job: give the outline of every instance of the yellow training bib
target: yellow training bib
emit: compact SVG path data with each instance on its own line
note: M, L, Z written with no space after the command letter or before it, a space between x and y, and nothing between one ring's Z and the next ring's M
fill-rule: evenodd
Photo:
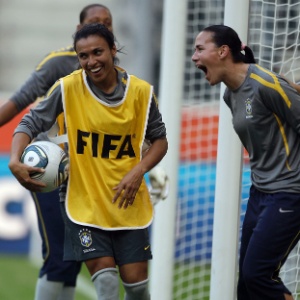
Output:
M66 207L68 216L73 222L108 230L144 228L151 224L153 217L153 209L145 179L143 181L133 204L126 209L118 209L118 203L111 203L115 193L112 188L117 186L122 179L141 159L141 150L145 135L152 95L152 87L148 83L133 76L128 76L124 98L116 104L110 105L98 98L90 89L86 80L86 76L84 70L74 71L71 75L61 79L65 123L69 142L70 172L66 200Z

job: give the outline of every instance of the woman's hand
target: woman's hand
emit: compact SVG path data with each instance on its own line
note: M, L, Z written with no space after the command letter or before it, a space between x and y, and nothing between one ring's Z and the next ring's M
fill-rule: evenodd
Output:
M117 186L112 189L116 191L116 193L112 201L114 204L120 196L120 202L118 206L120 208L124 207L125 210L129 205L132 205L134 201L143 179L143 175L150 170L159 163L166 153L168 148L168 143L166 137L161 137L163 138L158 139L153 142L140 162L129 172L128 172Z
M129 205L132 205L135 199L135 197L140 186L142 182L144 174L140 165L136 165L130 172L126 174L119 184L115 187L112 189L116 191L116 193L112 201L114 204L120 197L120 201L118 207L121 209L123 206L125 210Z
M31 178L32 175L37 173L41 173L45 172L44 169L35 167L28 166L18 161L16 162L11 161L9 164L9 167L12 173L23 187L33 192L39 192L42 188L46 186L47 185L37 180Z

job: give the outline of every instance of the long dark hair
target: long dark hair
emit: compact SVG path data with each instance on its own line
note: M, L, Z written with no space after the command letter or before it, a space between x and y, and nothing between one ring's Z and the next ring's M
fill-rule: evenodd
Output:
M201 31L211 32L213 41L220 48L222 45L226 45L230 48L234 63L235 62L256 63L252 50L247 45L243 45L237 33L231 28L227 26L223 25L213 25L205 28ZM243 49L244 53L241 52Z

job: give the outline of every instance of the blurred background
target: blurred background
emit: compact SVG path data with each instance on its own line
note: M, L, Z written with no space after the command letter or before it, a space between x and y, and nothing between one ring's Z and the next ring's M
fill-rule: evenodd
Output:
M0 56L1 71L0 90L2 94L8 95L20 86L40 60L49 52L71 44L73 34L79 21L79 13L83 7L96 1L74 0L66 0L62 1L56 0L30 0L22 2L15 0L0 0L0 37L1 41ZM104 0L98 2L105 5L111 10L113 17L114 33L120 45L126 54L120 54L121 65L130 73L135 74L149 81L157 86L161 36L162 9L163 1L156 0L150 1L128 0L122 0L122 6L118 0Z

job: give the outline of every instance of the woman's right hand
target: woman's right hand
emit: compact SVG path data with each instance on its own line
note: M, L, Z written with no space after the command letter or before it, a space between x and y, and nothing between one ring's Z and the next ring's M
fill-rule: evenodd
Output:
M42 183L42 182L32 178L30 177L36 173L42 173L46 171L42 168L32 167L22 163L19 161L13 162L15 161L10 161L9 165L8 165L12 173L23 187L33 192L39 192L42 188L46 186L46 184Z

